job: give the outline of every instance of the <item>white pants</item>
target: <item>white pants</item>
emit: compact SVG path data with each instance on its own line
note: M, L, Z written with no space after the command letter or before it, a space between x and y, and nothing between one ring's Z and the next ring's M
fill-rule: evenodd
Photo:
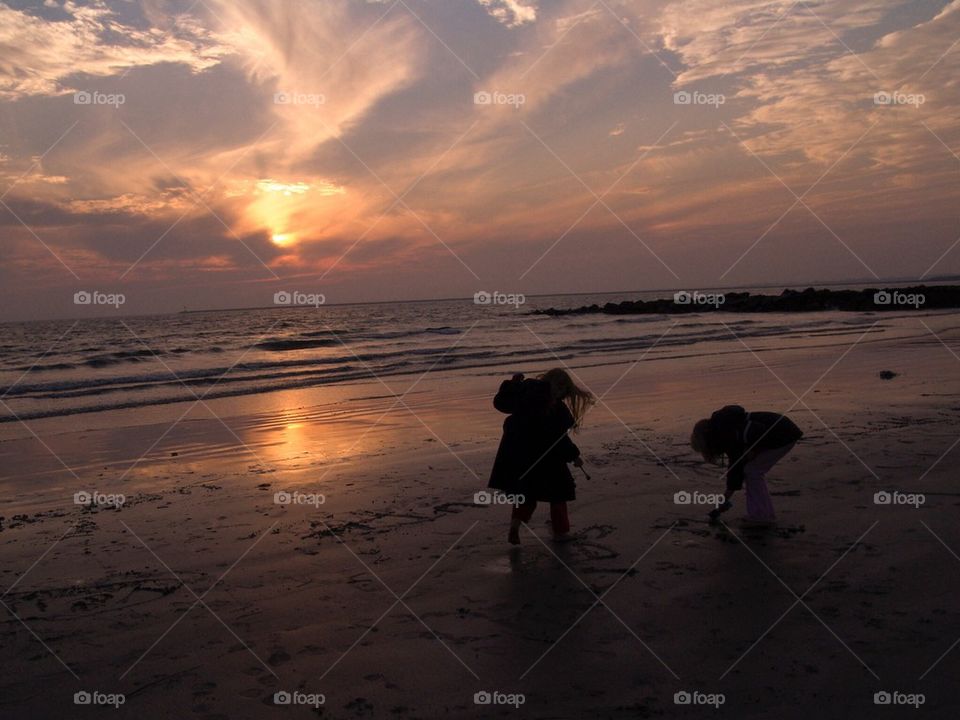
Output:
M745 488L747 517L751 520L766 522L775 521L775 513L765 479L767 472L793 448L795 443L782 447L758 452L751 460L744 465L744 482Z

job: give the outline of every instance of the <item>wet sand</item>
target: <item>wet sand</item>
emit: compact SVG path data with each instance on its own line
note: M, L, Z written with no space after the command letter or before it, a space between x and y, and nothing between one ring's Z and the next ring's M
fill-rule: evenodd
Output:
M303 706L285 708L296 716L336 718L536 717L540 718L733 717L912 717L912 706L876 707L874 692L923 693L926 716L951 718L959 710L960 540L955 466L960 425L960 360L917 320L864 335L751 340L663 361L593 365L577 373L603 399L578 437L592 480L579 480L571 543L553 543L541 508L516 549L505 544L508 509L474 503L489 471L503 418L489 404L501 374L390 378L394 393L416 385L400 404L376 381L331 394L329 388L261 397L259 413L225 403L199 404L170 431L170 416L150 422L32 422L0 443L1 557L4 617L0 632L4 668L0 709L3 717L245 718L274 716L276 692L324 695L318 712ZM742 497L720 527L706 524L706 508L675 504L676 491L719 492L722 469L703 465L687 448L686 436L695 419L728 402L789 413L807 433L802 443L769 477L780 522L772 532L741 528ZM955 314L923 314L923 321L957 353L960 333ZM81 490L126 496L120 508L76 506L73 494ZM74 692L123 693L122 707L76 707ZM676 692L724 695L722 707L675 704ZM874 504L879 491L925 495L921 506ZM323 504L276 504L277 492L323 495ZM496 692L523 705L476 705L475 692Z

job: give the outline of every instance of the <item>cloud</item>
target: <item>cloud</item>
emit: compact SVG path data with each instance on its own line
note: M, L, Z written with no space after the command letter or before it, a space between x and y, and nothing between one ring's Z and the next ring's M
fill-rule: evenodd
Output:
M537 7L533 0L477 0L481 5L486 8L488 13L499 22L511 28L534 22L537 18Z
M560 237L558 248L530 278L547 290L600 277L575 273L577 250L590 245L590 262L640 274L630 283L672 281L633 234L692 268L722 271L795 200L778 178L799 194L827 173L806 201L849 242L873 248L874 228L910 216L941 227L915 240L938 255L955 239L955 191L960 97L960 1L842 0L794 4L788 0L604 0L560 0L537 4L512 0L413 4L423 23L400 3L350 0L203 0L185 16L182 5L164 0L71 2L25 12L0 5L0 103L3 113L0 177L9 203L50 247L83 273L120 273L161 235L163 239L138 266L137 276L201 283L204 271L249 281L269 274L242 244L249 244L277 273L305 276L336 268L327 279L379 297L398 287L419 291L439 266L450 288L475 281L452 254L463 255L476 270L518 275ZM4 279L45 263L52 276L65 271L2 206L0 220L14 247ZM843 248L801 207L774 231L804 247L811 233ZM119 108L74 105L68 91L79 86L127 96ZM722 108L675 105L672 96L679 88L726 94ZM480 90L524 95L519 106L476 105L472 94ZM874 105L877 91L922 94L922 106ZM900 255L886 255L887 266L902 271ZM780 253L784 273L793 272L790 253ZM593 196L612 187L602 207Z
M64 19L48 20L41 16L0 4L0 98L16 99L32 95L55 95L83 87L75 83L82 76L103 77L115 75L131 68L168 63L182 64L196 73L218 64L230 50L220 39L187 16L174 16L168 28L138 28L120 21L117 14L102 1L86 5L68 0L63 6Z

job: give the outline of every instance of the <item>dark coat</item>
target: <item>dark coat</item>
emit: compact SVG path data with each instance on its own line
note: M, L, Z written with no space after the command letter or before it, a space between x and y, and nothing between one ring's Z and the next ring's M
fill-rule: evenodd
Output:
M716 446L730 460L726 476L728 491L740 490L743 485L744 467L748 460L748 453L781 448L791 445L803 437L803 432L786 416L771 412L747 412L742 406L732 405L713 413L710 419L710 434L715 440Z
M508 494L521 494L526 501L562 502L575 500L575 481L567 464L578 458L581 452L567 435L575 423L567 406L561 402L552 402L549 385L545 381L529 379L512 379L503 383L494 399L495 408L509 415L503 423L503 434L491 474L488 486Z

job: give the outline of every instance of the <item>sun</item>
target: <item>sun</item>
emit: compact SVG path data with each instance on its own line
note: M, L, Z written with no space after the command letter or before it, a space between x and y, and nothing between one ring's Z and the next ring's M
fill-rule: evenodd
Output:
M285 247L293 243L294 239L294 235L291 233L274 233L271 237L272 242L276 245L281 247Z

